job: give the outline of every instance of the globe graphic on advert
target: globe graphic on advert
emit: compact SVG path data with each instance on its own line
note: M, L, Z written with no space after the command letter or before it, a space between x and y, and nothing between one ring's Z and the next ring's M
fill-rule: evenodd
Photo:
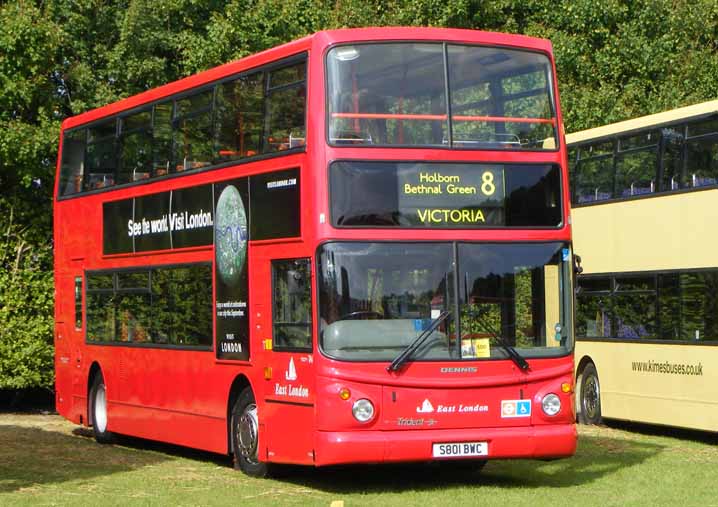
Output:
M243 201L239 192L235 186L229 184L221 193L216 206L215 241L215 250L217 269L220 277L225 284L232 287L237 285L245 265L247 253L247 218Z

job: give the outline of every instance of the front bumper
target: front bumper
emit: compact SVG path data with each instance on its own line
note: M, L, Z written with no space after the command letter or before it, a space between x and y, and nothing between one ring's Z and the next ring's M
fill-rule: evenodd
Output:
M432 443L468 442L480 441L488 443L488 454L485 459L518 458L558 458L572 456L576 451L577 433L575 424L496 428L437 430L373 431L334 432L318 431L315 443L315 466L354 463L366 463L428 461L432 460Z

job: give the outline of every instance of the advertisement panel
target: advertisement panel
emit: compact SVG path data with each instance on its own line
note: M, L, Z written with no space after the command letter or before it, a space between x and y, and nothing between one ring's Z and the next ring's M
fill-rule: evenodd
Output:
M214 330L217 359L249 360L249 322L248 318L249 296L248 277L249 241L300 236L299 185L299 168L280 171L105 203L103 205L103 255L130 254L214 245L214 275L215 325Z

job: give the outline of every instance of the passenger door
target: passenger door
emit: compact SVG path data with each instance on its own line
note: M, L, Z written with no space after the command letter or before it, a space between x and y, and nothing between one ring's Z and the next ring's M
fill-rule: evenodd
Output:
M313 438L315 389L312 347L312 332L311 263L309 258L275 260L271 261L271 284L272 341L268 359L271 370L270 384L265 392L265 402L267 433L267 456L270 461L313 464Z

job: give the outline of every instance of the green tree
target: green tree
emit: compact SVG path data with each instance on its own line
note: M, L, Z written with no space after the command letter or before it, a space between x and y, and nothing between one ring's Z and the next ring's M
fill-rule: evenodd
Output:
M555 51L566 131L573 131L712 99L718 97L718 0L420 0L7 0L0 3L0 147L0 211L3 215L0 274L0 389L52 385L52 346L51 197L60 121L64 118L325 28L396 25L457 27L526 34L552 39Z
M51 20L45 19L34 5L20 2L6 4L0 7L0 98L0 214L3 218L0 235L0 389L19 389L42 386L49 387L53 383L52 356L53 302L51 228L51 203L52 175L60 121L51 69L63 40L62 34Z

